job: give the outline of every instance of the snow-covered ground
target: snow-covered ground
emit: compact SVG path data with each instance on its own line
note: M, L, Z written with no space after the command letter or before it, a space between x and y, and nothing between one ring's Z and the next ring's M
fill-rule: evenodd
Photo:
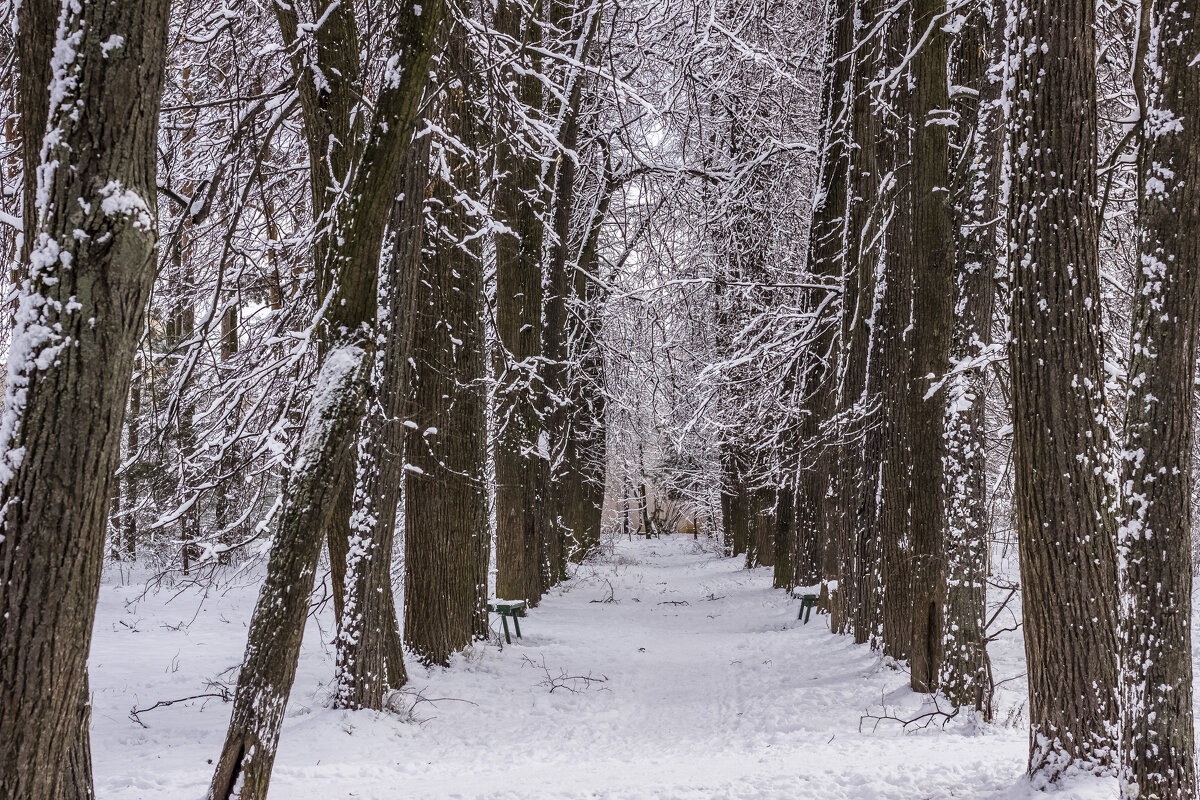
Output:
M717 558L688 536L617 542L609 557L584 567L523 620L524 638L500 649L498 637L458 659L449 670L410 666L411 682L392 713L337 711L327 707L333 665L331 613L327 608L310 620L272 783L272 796L284 800L344 798L636 799L689 800L716 799L1023 798L1035 795L1022 778L1026 748L1020 639L1012 634L993 651L998 680L1016 675L998 694L998 724L978 727L963 719L906 734L893 722L862 721L863 714L917 715L925 699L907 690L907 675L881 662L868 648L829 633L827 617L814 615L808 626L796 621L798 603L770 587L770 570L746 571L739 560ZM150 591L112 570L102 588L91 663L96 781L100 800L155 798L195 800L204 796L231 707L216 697L183 702L131 715L129 710L231 686L242 653L257 586L250 579L201 596L199 589ZM1063 798L1115 797L1112 783L1084 779L1056 795Z

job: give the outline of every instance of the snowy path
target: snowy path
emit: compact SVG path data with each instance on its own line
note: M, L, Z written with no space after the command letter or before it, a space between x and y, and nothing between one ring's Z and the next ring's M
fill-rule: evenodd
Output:
M825 616L805 626L796 621L797 604L770 587L770 574L701 552L689 536L663 540L620 542L611 561L586 567L524 620L524 639L510 647L482 646L447 670L414 669L410 689L436 702L417 702L409 723L394 714L348 713L327 708L327 687L332 670L329 626L311 622L272 785L275 798L478 798L521 800L537 798L790 799L889 798L1014 798L1031 796L1021 777L1026 745L1024 729L996 726L981 732L957 721L946 729L904 734L889 725L859 733L859 716L885 702L911 715L922 701L906 689L907 675L881 665L868 649L829 634ZM92 662L97 783L101 800L164 797L179 800L203 796L230 709L218 700L192 701L140 714L145 729L128 717L129 708L206 691L205 682L239 661L255 587L243 586L209 598L197 614L198 597L185 594L166 605L166 592L126 606L139 591L105 580ZM542 662L552 675L604 677L605 681L551 692ZM1103 797L1100 786L1084 784L1058 797Z

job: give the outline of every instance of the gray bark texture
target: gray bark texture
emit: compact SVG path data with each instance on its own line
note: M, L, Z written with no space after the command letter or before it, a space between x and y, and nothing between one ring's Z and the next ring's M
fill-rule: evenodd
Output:
M963 362L981 356L990 343L996 295L995 277L999 255L997 230L1004 131L1000 75L988 73L999 65L1003 47L1004 3L990 2L972 8L957 39L953 61L955 84L975 90L975 95L964 93L957 102L960 122L956 138L958 167L956 174L957 231L956 304L951 360L961 372L950 379L945 464L947 487L946 555L947 559L944 653L940 682L941 691L958 707L973 707L986 721L991 719L992 684L985 640L985 626L989 544L985 410L987 385L984 364L965 369Z

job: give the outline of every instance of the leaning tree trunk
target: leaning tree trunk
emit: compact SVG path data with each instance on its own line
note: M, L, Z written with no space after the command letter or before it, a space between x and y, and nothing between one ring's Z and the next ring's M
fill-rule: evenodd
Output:
M990 0L970 10L955 49L955 83L975 91L960 102L960 164L956 180L958 241L955 320L951 359L957 373L950 379L946 425L946 539L947 581L944 660L941 668L940 689L958 707L973 707L986 721L991 719L992 689L985 637L988 544L985 363L969 364L982 357L990 344L996 294L995 277L999 255L997 232L1004 127L999 75L989 77L989 69L998 64L1003 45L1004 3Z
M1012 281L1010 362L1013 398L1013 454L1030 706L1030 774L1038 783L1053 782L1070 769L1109 770L1117 751L1117 581L1112 489L1107 479L1110 433L1107 425L1101 333L1096 165L1097 97L1093 0L1019 0L1010 8L1020 49L1016 58L1009 146L1011 170L1009 269Z
M155 271L157 140L169 7L169 0L147 0L138 4L61 3L57 26L46 26L49 3L22 5L17 47L32 74L21 79L23 109L45 104L41 131L24 130L27 154L41 150L36 169L25 171L26 186L37 179L33 205L26 207L28 259L10 346L0 441L0 759L0 797L29 800L90 796L91 780L87 741L86 665L102 566L107 514L135 351ZM53 53L54 96L36 74L50 79Z
M483 270L475 223L456 197L477 187L480 176L473 145L479 140L468 88L473 78L464 33L456 30L449 38L441 60L446 87L438 99L438 123L456 142L441 147L429 201L434 222L421 266L411 358L415 364L407 419L415 423L406 434L406 461L412 466L405 478L405 642L423 664L448 665L452 654L464 648L486 628L486 606L480 606L479 574L486 573L490 542L486 485L486 406L484 340L482 324Z
M325 326L329 344L323 357L314 396L306 410L295 460L287 483L265 581L251 622L245 660L239 677L230 726L209 793L212 800L260 800L266 796L286 703L293 682L322 536L330 522L340 484L337 468L358 431L374 353L378 274L383 235L402 165L402 154L410 141L443 4L435 2L404 3L391 38L394 57L375 104L375 115L352 182L329 223L333 232L322 271L333 279Z
M1154 0L1150 5L1147 82L1139 170L1140 267L1135 278L1123 485L1122 544L1124 548L1122 662L1123 798L1194 798L1197 790L1194 751L1191 624L1192 617L1191 494L1195 370L1200 336L1200 112L1200 74L1193 61L1200 45L1200 3L1196 0Z

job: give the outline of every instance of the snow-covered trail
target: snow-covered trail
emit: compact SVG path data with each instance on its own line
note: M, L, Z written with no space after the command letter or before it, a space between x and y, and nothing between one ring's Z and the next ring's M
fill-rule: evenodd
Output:
M892 723L859 733L860 716L885 702L903 716L915 714L923 700L906 689L907 675L882 664L868 649L829 633L825 616L805 626L796 620L798 604L770 587L770 573L704 552L689 536L618 543L610 559L587 566L522 620L524 637L510 646L480 645L448 669L411 668L408 721L401 715L335 711L326 706L332 667L329 622L311 621L271 788L276 798L505 798L696 798L1017 798L1031 795L1021 777L1026 745L1024 727L979 729L956 721L946 728L903 734ZM108 583L103 590L92 663L97 784L100 798L201 798L223 736L230 706L217 700L191 701L139 714L145 728L128 718L129 708L207 691L205 681L239 662L255 588L250 584L210 598L196 611L198 596L153 595L127 606L140 589ZM1084 783L1060 797L1098 797L1100 786ZM597 678L555 688L549 679L563 675Z

